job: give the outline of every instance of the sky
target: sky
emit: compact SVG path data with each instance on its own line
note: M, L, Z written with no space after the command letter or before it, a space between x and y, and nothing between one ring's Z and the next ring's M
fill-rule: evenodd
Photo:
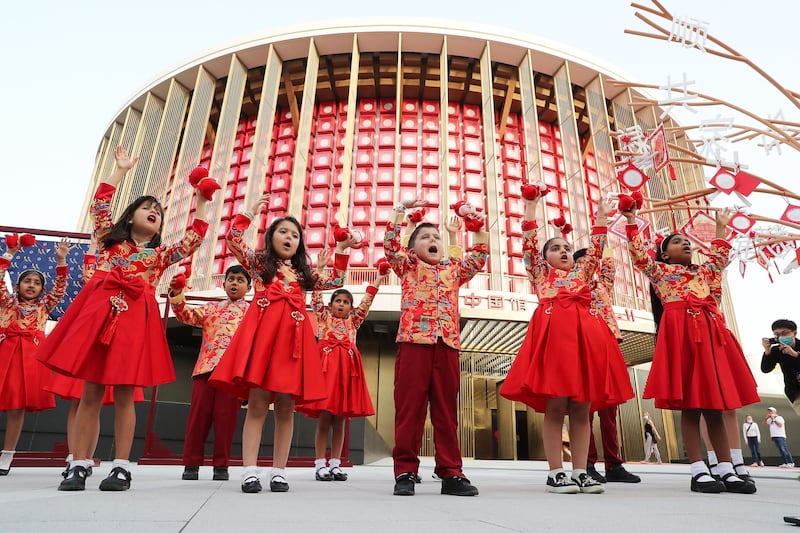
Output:
M0 91L0 159L2 163L0 225L72 231L76 226L97 150L105 130L126 102L154 79L203 53L255 34L263 34L291 25L346 18L399 16L438 19L448 24L481 24L541 37L595 58L635 80L653 84L665 84L668 76L675 80L686 74L697 91L724 99L764 116L782 111L785 119L798 121L800 111L745 66L674 44L624 34L624 29L649 30L634 14L635 10L625 0L576 0L570 1L510 0L501 4L470 0L406 0L402 3L343 0L337 2L305 0L300 10L293 2L241 0L234 3L175 0L143 0L133 3L46 0L39 2L15 2L5 7L0 24L0 68L4 82ZM753 9L753 0L662 0L662 4L675 15L707 22L710 33L744 54L788 88L800 91L800 73L794 64L795 36L800 5L793 0L774 0L768 9ZM793 296L800 294L800 270L770 280L764 270L751 262L742 278L737 264L730 266L728 275L742 343L761 387L779 392L779 375L762 376L757 369L761 342L774 318L800 319ZM798 192L800 155L788 148L767 155L752 143L734 147L750 171ZM753 196L753 212L778 218L787 203ZM712 110L705 110L688 120L715 118Z

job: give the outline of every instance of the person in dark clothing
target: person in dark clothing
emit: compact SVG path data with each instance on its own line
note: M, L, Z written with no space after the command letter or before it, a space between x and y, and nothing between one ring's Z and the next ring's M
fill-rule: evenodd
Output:
M780 365L784 378L784 392L796 413L800 414L800 360L799 356L800 347L797 342L797 326L795 322L787 319L779 319L772 324L773 338L763 338L762 343L764 350L761 363L761 372L766 373L772 372L776 365Z

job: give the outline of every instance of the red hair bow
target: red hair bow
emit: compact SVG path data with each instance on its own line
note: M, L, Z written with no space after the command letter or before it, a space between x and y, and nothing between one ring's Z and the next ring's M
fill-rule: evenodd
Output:
M193 188L197 189L206 200L211 201L215 191L221 189L221 186L213 179L208 177L209 173L208 169L204 167L198 166L189 173L189 181Z

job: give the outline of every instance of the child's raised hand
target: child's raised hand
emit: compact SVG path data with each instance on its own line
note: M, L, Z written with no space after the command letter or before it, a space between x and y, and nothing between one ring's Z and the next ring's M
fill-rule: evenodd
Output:
M348 237L342 241L338 241L336 247L336 251L341 253L348 248L354 247L358 247L362 242L362 238L357 234L351 231L352 232L348 232Z
M374 285L377 287L388 282L390 275L388 272L387 274L378 276L375 281Z
M93 231L91 234L90 239L90 243L87 251L87 255L95 255L98 249L98 244L96 234L97 233Z
M636 224L636 214L638 210L635 204L626 210L621 210L620 213L625 217L628 224ZM598 212L599 214L599 209Z
M57 265L66 265L66 257L69 252L70 248L70 241L66 238L62 238L60 242L54 246L54 250L55 254L58 259Z
M597 218L598 224L607 224L609 215L614 209L613 204L607 199L602 199L598 204Z
M331 255L331 250L328 248L324 248L318 255L317 260L317 264L316 268L319 273L322 273L327 266L329 262Z
M725 208L716 212L716 224L718 228L727 226L727 225L732 217L732 210L729 208Z
M423 199L420 195L415 198L409 198L401 201L400 203L407 209L424 207L428 204L427 200Z
M445 222L445 229L450 233L454 233L461 229L462 221L461 223L461 218L456 215L450 215Z
M255 216L259 215L266 210L266 208L269 204L271 193L264 193L257 199L246 209L246 213Z
M118 169L126 171L132 168L138 161L139 157L130 158L127 150L120 146L117 146L114 151L114 155L116 163Z

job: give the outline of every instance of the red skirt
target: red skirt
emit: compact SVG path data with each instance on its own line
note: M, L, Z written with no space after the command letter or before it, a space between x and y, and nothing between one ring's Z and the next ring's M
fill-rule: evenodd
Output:
M302 413L309 417L318 418L321 411L327 411L336 416L357 417L373 416L375 412L365 378L361 354L355 346L330 343L322 340L319 344L319 351L322 363L322 369L326 384L327 398L320 401L308 403L298 407L297 411Z
M759 402L756 384L739 343L727 328L719 315L703 307L693 306L686 302L665 303L650 373L643 394L643 398L655 398L655 407L674 410L691 409L728 410Z
M576 298L567 295L553 299L543 299L537 307L531 319L526 337L516 357L500 390L500 394L509 399L525 403L537 411L544 412L547 400L559 397L568 397L577 402L590 402L593 411L623 403L634 396L627 368L618 343L603 320L589 312L588 302L578 302Z
M44 337L39 331L32 335L26 333L21 335L10 335L0 342L0 411L23 409L28 412L44 411L55 407L55 398L51 393L44 391L52 373L32 355Z
M307 318L305 311L299 311L285 300L275 300L262 309L257 303L260 298L256 295L225 352L209 378L209 385L223 390L242 399L248 399L251 387L275 393L290 394L297 404L324 399L326 395L326 386L313 327Z
M174 368L165 335L159 308L151 287L138 278L122 280L118 272L97 272L69 306L57 325L37 351L36 357L55 372L99 384L113 385L155 386L175 380ZM108 346L99 340L110 320L111 310L110 298L123 290L128 309L118 314L113 335Z
M60 374L53 374L45 390L54 394L67 401L80 400L83 394L84 380L73 378ZM114 405L113 386L106 386L102 403L105 405ZM142 387L136 387L134 390L134 402L142 402L145 400Z

